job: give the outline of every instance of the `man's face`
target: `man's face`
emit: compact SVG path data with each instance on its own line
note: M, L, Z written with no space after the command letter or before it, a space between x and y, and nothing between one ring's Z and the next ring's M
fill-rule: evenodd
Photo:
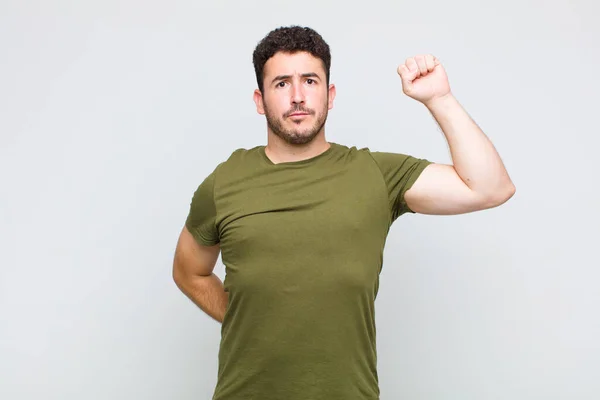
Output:
M327 118L328 110L332 108L335 95L335 85L327 85L325 73L321 60L306 52L288 53L279 52L267 61L264 68L264 75L263 93L256 89L254 96L258 112L265 115L269 129L276 135L291 144L306 144L313 140L315 136L321 133Z

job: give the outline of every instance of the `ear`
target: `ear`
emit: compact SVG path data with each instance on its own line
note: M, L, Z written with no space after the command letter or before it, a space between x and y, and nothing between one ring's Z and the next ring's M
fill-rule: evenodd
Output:
M254 101L256 105L257 111L259 114L263 115L265 114L264 107L263 98L262 94L259 89L255 89L253 96Z
M330 111L333 107L333 103L336 95L336 88L334 84L330 84L328 90L328 107Z

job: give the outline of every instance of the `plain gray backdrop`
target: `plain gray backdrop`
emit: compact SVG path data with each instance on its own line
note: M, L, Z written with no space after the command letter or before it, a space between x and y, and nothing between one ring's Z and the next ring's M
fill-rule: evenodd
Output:
M0 398L8 400L37 399L210 399L215 384L220 327L190 302L174 285L170 274L174 249L196 185L235 149L266 143L265 117L258 115L251 97L256 84L250 55L258 41L274 27L295 24L314 27L332 48L332 79L338 94L325 131L328 140L362 148L406 153L440 162L451 162L446 141L425 107L404 95L396 69L409 56L431 52L445 65L454 94L496 145L517 187L516 195L500 208L462 216L404 216L393 225L386 248L377 311L380 385L383 400L400 399L553 399L600 399L600 302L598 125L600 50L599 6L592 1L448 1L335 4L327 2L228 2L112 0L88 2L2 0L0 10ZM220 260L215 271L223 279L225 270Z

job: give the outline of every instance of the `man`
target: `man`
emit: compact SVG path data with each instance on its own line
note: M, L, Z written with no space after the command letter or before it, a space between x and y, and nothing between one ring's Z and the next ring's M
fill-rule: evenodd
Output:
M190 210L175 251L173 277L179 288L203 311L222 324L218 379L213 400L370 400L379 399L374 302L378 290L384 244L391 224L404 213L445 214L467 213L499 206L513 196L515 189L495 148L453 97L444 68L433 55L413 56L398 68L404 93L425 105L440 125L450 146L454 165L443 165L402 154L369 151L326 141L324 125L337 93L329 75L331 61L329 47L318 33L308 28L289 27L272 30L256 47L253 58L258 86L253 96L258 112L267 118L268 145L236 150L201 183L193 195ZM212 271L220 252L227 273L223 284Z

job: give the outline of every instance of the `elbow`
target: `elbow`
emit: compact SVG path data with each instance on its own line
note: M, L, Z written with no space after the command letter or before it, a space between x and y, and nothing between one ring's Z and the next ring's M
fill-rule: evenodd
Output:
M513 197L516 192L516 188L514 184L515 183L509 182L506 186L506 187L502 192L503 194L502 199L502 203L506 202Z
M181 275L177 270L173 269L172 274L172 279L176 286L180 289L182 288L182 281Z
M491 208L496 207L502 205L512 198L516 192L516 187L511 181L509 183L498 189L488 196L487 197L487 208Z
M172 277L173 281L177 286L178 288L183 289L187 280L187 279L186 275L182 269L178 264L174 263L172 271Z
M516 192L516 185L515 187L514 183L510 182L508 192L509 192L507 200L513 197Z

